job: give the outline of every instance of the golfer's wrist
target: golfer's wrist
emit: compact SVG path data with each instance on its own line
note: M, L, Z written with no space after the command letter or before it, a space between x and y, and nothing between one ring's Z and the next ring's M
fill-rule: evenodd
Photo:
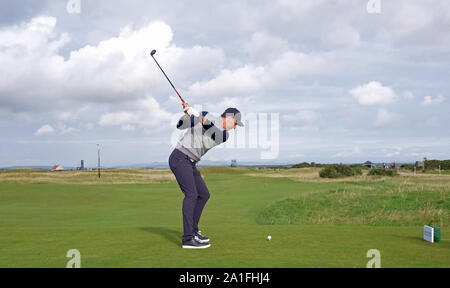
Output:
M195 117L199 117L200 115L200 113L198 111L191 107L187 108L189 109L186 109L185 113L190 116L194 115Z

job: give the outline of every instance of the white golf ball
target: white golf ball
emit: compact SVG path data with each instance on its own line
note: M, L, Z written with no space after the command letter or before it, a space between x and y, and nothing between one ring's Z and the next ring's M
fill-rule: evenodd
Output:
M270 241L272 237L270 235L266 238Z

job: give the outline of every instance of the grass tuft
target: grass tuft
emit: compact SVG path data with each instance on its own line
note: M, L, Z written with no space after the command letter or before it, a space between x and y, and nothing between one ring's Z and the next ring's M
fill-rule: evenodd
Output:
M302 224L354 224L399 226L420 225L431 223L442 226L449 226L450 204L448 192L444 193L438 188L427 187L426 190L412 186L387 187L382 184L375 184L372 190L368 190L363 186L354 185L324 192L312 193L305 193L301 196L282 199L271 204L261 211L257 218L257 223L267 225Z

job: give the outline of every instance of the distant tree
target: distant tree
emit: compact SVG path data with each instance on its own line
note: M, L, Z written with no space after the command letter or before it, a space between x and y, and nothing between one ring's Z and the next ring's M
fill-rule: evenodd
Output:
M360 168L352 168L349 166L341 164L333 164L335 165L330 165L324 168L319 172L319 176L323 178L333 178L348 177L362 174L362 172Z
M397 172L395 170L391 169L377 168L378 169L373 169L369 171L368 175L371 176L390 176L392 177L397 175Z
M400 169L405 170L409 170L413 171L414 170L414 166L416 165L412 164L402 164L400 167Z
M306 162L305 162L297 164L296 164L291 167L294 168L308 168L312 166L308 163Z

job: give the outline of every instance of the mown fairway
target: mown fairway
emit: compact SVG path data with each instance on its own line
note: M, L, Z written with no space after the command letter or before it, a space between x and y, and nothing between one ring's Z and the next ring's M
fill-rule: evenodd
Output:
M69 249L78 249L81 253L81 267L364 267L370 259L365 256L369 249L378 249L381 253L381 267L450 267L449 215L450 205L450 175L419 175L405 174L392 178L374 178L363 176L337 180L321 180L316 169L262 170L239 168L210 167L201 169L211 194L200 224L202 231L211 238L212 247L205 250L184 250L180 248L182 231L181 205L183 196L169 171L131 170L104 171L102 179L96 178L95 172L78 172L72 171L52 173L28 170L0 171L0 267L65 267L67 262L66 254ZM422 225L431 223L440 227L443 239L441 243L430 244L422 240ZM273 240L266 240L269 234Z

